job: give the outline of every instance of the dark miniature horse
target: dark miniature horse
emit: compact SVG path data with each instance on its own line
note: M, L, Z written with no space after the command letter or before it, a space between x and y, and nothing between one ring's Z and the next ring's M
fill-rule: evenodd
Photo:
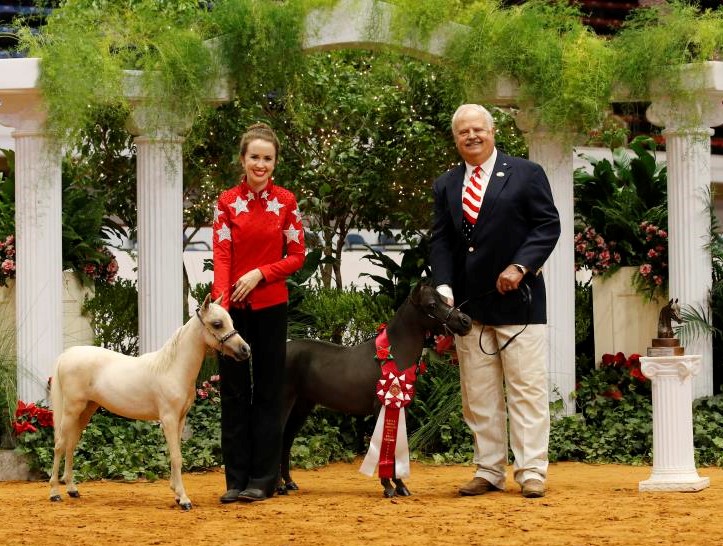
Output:
M348 414L362 416L379 413L381 405L376 395L376 383L381 375L380 364L375 358L375 340L371 339L356 346L346 347L318 340L294 340L287 343L286 374L284 409L285 423L282 450L280 492L299 489L290 476L290 452L294 439L312 410L317 404ZM400 371L415 365L420 357L426 337L431 334L453 333L465 336L471 329L472 321L467 315L446 304L435 288L419 282L388 324L387 331L392 353ZM392 478L396 487L392 486L389 479L381 479L386 498L396 495L409 496L409 492L401 479Z

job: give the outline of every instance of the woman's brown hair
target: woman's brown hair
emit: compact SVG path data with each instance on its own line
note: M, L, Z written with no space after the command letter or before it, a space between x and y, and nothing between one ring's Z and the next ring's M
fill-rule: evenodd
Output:
M276 161L278 163L280 143L273 129L267 124L260 122L249 126L246 132L242 135L240 145L240 154L242 158L244 156L251 141L259 139L272 143L274 145L276 154Z

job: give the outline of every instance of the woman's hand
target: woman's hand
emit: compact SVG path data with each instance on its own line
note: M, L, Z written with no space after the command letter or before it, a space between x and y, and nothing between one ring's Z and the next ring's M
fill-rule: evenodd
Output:
M241 276L234 284L234 288L230 299L234 302L243 301L256 286L262 280L263 276L259 269L254 269Z

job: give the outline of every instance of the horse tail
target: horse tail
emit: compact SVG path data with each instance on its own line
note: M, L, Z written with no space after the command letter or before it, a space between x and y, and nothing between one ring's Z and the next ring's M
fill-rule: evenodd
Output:
M54 435L54 439L57 441L61 425L61 419L63 414L64 404L64 400L63 391L60 382L61 382L60 371L62 362L63 354L61 354L54 363L53 372L50 388L50 396L53 413Z

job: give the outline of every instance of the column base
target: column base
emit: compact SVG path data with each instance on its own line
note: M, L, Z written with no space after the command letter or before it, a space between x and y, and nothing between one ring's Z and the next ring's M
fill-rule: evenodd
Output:
M648 480L639 481L639 492L662 491L695 492L700 491L710 486L710 479L707 477L700 477L696 471L689 472L661 473L654 471Z

